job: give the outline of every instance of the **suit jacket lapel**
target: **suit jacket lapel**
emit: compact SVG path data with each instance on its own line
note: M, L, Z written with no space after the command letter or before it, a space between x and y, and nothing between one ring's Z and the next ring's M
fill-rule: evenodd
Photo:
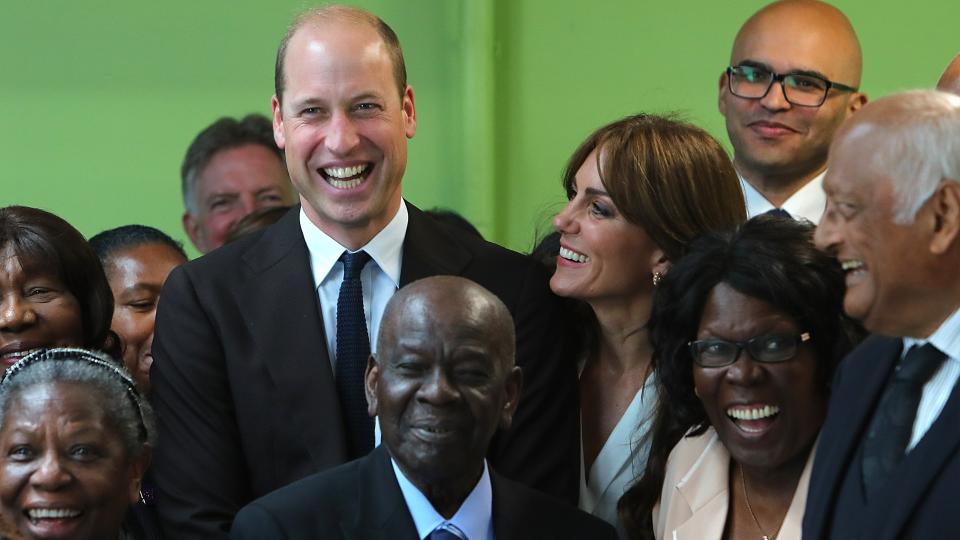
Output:
M811 530L804 530L804 537L819 538L824 536L840 485L862 438L890 372L899 358L903 342L898 338L872 336L843 361L846 365L856 361L855 369L840 365L847 379L834 385L827 418L820 437L822 444L818 445L811 482L816 484L815 491L811 489L807 504L806 513L820 518L819 522L811 525Z
M696 469L688 472L676 488L682 497L675 496L676 500L674 504L680 504L681 500L689 505L690 517L676 528L678 538L718 539L722 537L728 511L729 497L728 491L730 456L714 431L703 452L696 462Z
M290 430L300 436L319 470L346 460L346 449L339 405L327 350L324 330L310 268L309 255L299 224L299 207L288 212L275 226L268 229L242 257L250 273L249 285L238 299L253 340L250 357L262 362L276 389L275 404L285 410L290 421Z
M902 528L911 516L916 505L922 502L924 493L950 458L954 457L960 449L960 385L956 385L953 390L943 410L920 441L904 459L894 476L888 481L892 488L882 490L877 501L871 502L872 510L864 521L869 526L863 538L890 539L899 538Z
M492 524L494 536L497 540L517 540L534 537L526 519L526 513L531 510L527 508L522 497L517 494L496 471L490 469L491 484L493 497L492 506Z
M443 229L441 225L413 205L406 202L409 214L409 219L403 249L400 282L401 287L416 280L435 275L458 275L470 260L471 254Z
M360 489L356 519L345 519L340 523L345 538L360 540L415 540L419 538L415 525L407 507L392 467L389 454L385 446L381 445L363 459L358 480Z

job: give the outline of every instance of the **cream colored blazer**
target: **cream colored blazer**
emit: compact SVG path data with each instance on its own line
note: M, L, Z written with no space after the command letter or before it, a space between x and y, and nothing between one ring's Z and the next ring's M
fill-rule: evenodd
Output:
M683 438L674 448L669 456L660 501L653 509L653 520L655 536L658 540L721 540L728 511L729 496L728 491L730 463L730 456L712 427L699 436ZM806 464L782 526L775 540L800 540L802 522L815 449L814 445Z

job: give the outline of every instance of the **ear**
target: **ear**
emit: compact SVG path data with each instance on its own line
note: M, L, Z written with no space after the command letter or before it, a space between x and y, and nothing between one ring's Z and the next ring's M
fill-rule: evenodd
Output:
M280 149L285 149L285 137L283 129L283 123L281 107L280 103L276 95L271 96L271 106L273 121L273 131L275 142Z
M416 114L414 100L414 94L412 86L408 85L405 90L402 100L402 109L404 117L404 127L406 136L408 139L413 137L416 131Z
M938 255L942 255L955 248L960 230L960 183L945 179L938 187L931 197L932 210L935 223L929 248L931 253Z
M368 405L368 416L375 417L378 413L377 389L379 381L379 366L374 355L369 356L365 374L365 392Z
M720 113L725 116L726 112L726 104L725 99L728 91L727 74L725 69L721 74L718 83L718 108Z
M184 212L182 219L182 223L184 230L191 242L201 253L203 250L201 246L200 222L188 212Z
M849 100L846 115L847 119L865 105L868 101L868 97L866 94L859 92L855 92L850 96Z
M129 470L130 474L128 488L128 500L133 504L137 503L140 498L140 490L143 477L149 466L152 459L152 449L149 444L144 444L139 456L135 456L131 461Z
M523 384L523 376L521 368L514 366L506 376L505 385L505 400L501 414L499 427L505 430L509 428L512 423L512 419L518 405Z
M667 257L664 251L658 248L659 249L654 250L651 262L651 273L658 273L666 275L672 265L671 261Z

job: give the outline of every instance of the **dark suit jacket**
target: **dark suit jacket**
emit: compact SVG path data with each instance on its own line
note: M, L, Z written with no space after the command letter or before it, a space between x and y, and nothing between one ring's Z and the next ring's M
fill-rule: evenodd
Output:
M295 208L271 228L226 246L174 270L164 286L157 315L152 374L153 400L158 416L160 443L155 455L155 471L159 492L158 508L165 533L172 538L225 539L234 513L247 503L290 482L346 462L345 434L306 246ZM579 467L577 381L574 363L562 355L563 345L555 331L560 313L543 269L536 261L437 222L409 204L409 218L401 268L401 285L432 275L458 275L472 279L495 293L511 310L517 329L517 363L524 371L524 390L510 431L496 435L487 457L502 474L575 503Z
M883 493L879 494L862 520L861 539L877 540L907 538L960 538L960 391L955 387L941 414L918 444L904 459ZM845 509L836 506L839 489L864 436L887 380L901 353L902 341L897 338L874 336L867 339L842 362L834 382L827 418L823 427L814 463L803 524L803 538L820 540L829 536L833 515L843 515Z
M289 540L300 539L375 540L419 540L416 529L391 465L388 451L381 445L369 455L331 470L308 477L257 500L243 508L238 514L230 536L234 540ZM528 539L567 539L600 540L617 538L613 528L601 520L529 488L503 478L491 469L491 480L493 495L492 520L495 540Z

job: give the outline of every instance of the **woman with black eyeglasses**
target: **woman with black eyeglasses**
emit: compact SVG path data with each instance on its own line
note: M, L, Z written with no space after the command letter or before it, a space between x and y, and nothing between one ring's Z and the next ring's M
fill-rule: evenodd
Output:
M644 476L622 500L620 507L630 537L711 540L746 538L773 540L799 539L813 448L827 409L828 385L834 368L862 333L843 313L844 275L836 261L814 248L810 224L772 216L757 216L733 232L708 235L698 240L665 278L655 297L651 327L662 400L654 430L651 454Z

